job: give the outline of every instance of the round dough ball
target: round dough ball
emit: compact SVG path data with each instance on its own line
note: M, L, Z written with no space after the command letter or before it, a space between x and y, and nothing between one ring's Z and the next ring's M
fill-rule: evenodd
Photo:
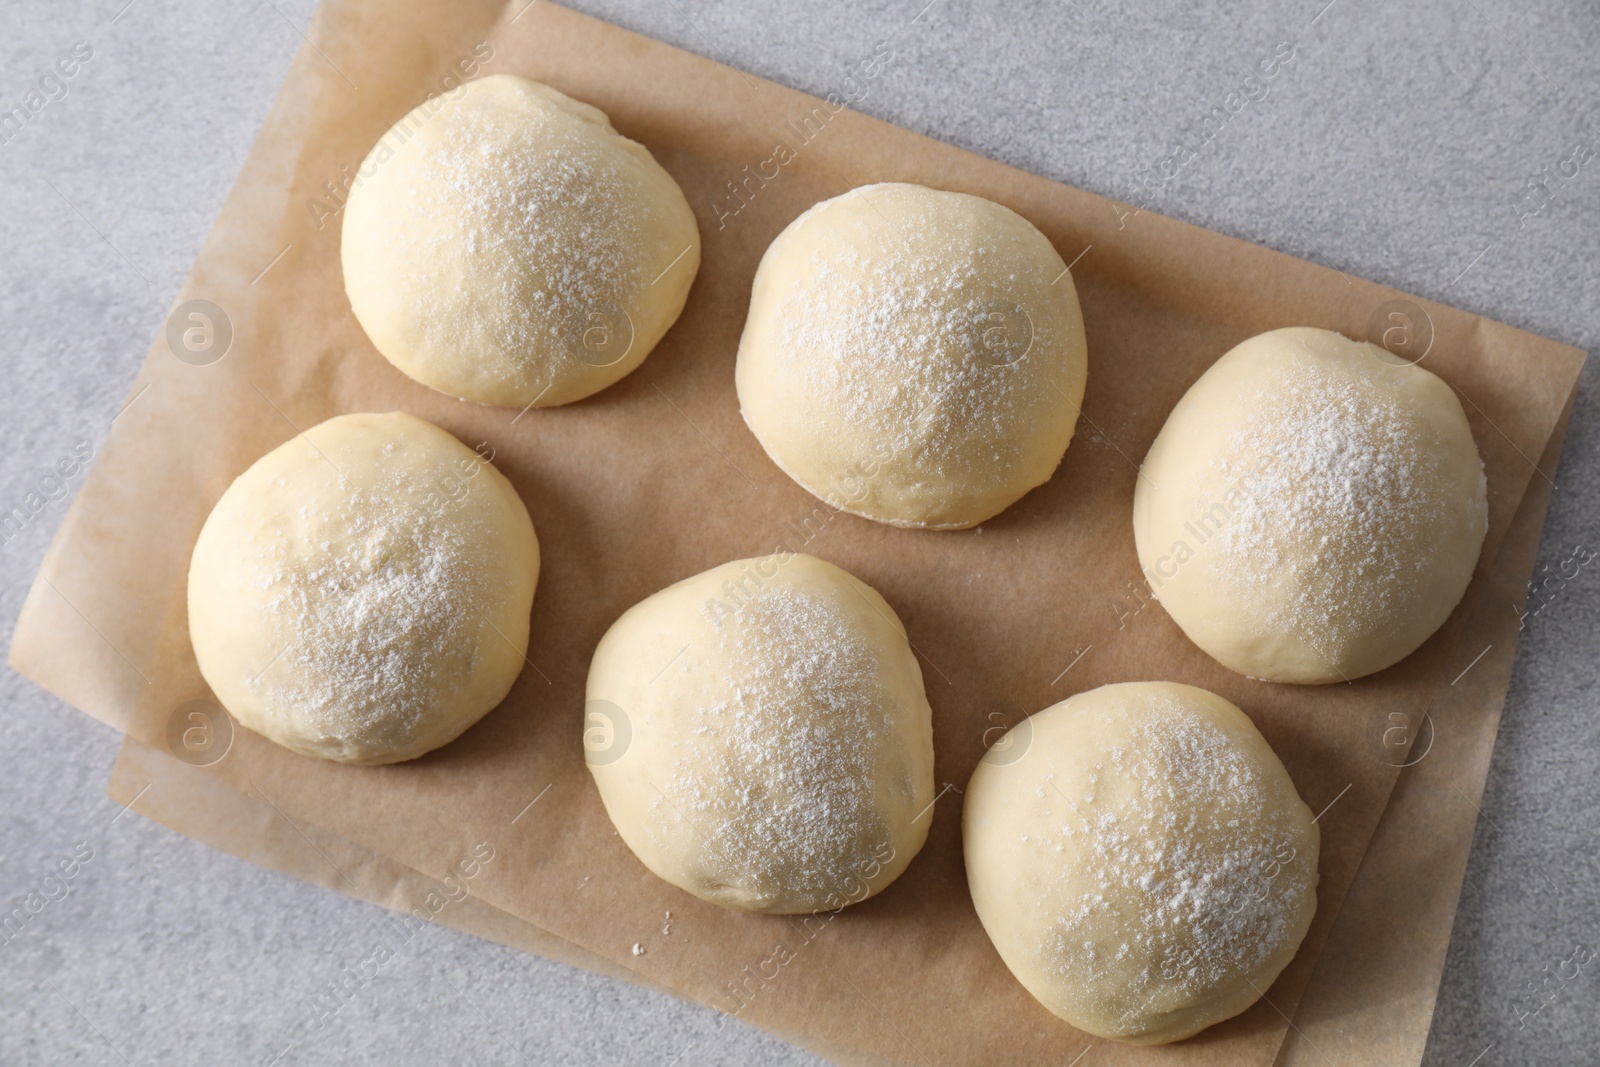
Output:
M978 915L1003 960L1022 984L1050 1011L1087 1033L1141 1045L1177 1041L1247 1009L1272 983L1294 955L1316 911L1319 831L1278 758L1247 717L1228 701L1202 689L1170 682L1109 684L1052 706L1013 728L980 762L966 790L963 831L968 882Z
M701 262L696 221L679 187L644 147L616 133L602 112L546 86L508 74L477 79L418 106L384 136L362 164L344 211L342 254L345 285L355 315L379 352L403 372L434 389L480 403L514 407L559 405L590 395L634 371L677 318Z
M411 759L454 739L504 699L524 664L540 553L529 514L510 483L485 460L442 429L405 413L344 415L325 421L268 453L232 482L204 523L194 550L188 577L188 625L200 671L218 699L240 724L300 753L351 763L379 764Z
M1487 528L1487 497L1483 467L1461 405L1447 383L1375 345L1316 328L1286 328L1265 333L1237 345L1199 378L1173 410L1145 459L1134 495L1134 530L1140 563L1152 591L1189 638L1223 665L1254 678L1278 682L1321 683L1350 680L1389 667L1414 651L1448 618L1470 582Z
M653 873L693 895L733 910L799 915L837 909L876 894L899 876L926 840L934 800L931 715L918 665L898 617L877 592L836 566L810 556L784 553L725 564L661 590L624 613L601 640L593 659L587 685L585 751L606 810L623 840Z
M736 385L745 421L774 462L803 487L835 508L897 526L942 529L967 528L991 517L1052 476L1071 440L1086 384L1086 346L1076 289L1059 254L1036 228L1010 209L978 197L907 184L877 184L817 204L790 224L768 248L758 270L737 360Z

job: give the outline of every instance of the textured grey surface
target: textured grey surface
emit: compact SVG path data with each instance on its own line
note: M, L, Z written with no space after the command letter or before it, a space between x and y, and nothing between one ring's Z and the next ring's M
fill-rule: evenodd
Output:
M1600 157L1580 169L1535 216L1526 183L1600 139L1600 14L1588 0L1452 0L1380 4L1368 0L1002 3L962 0L878 0L853 6L777 0L591 0L584 9L635 30L799 88L826 93L883 39L898 53L859 109L1055 179L1128 200L1185 133L1286 41L1295 59L1168 181L1153 183L1155 209L1593 349L1600 340ZM64 898L50 903L0 954L0 1063L266 1063L300 1037L279 1063L655 1063L811 1063L813 1058L715 1013L432 927L327 1027L305 1038L306 995L368 952L383 913L203 848L119 809L102 795L120 738L7 671L0 674L6 744L0 750L0 895L9 907L82 842L95 850ZM21 0L0 8L0 106L11 107L79 40L95 54L0 152L5 389L0 390L0 512L20 502L81 442L100 442L257 132L313 11L308 0L202 2ZM1595 632L1600 631L1600 560L1566 582L1526 627L1427 1055L1429 1067L1592 1063L1600 1041L1600 961L1565 982L1552 978L1543 1011L1528 994L1582 944L1600 948ZM1555 573L1579 544L1600 548L1600 401L1589 383L1580 395L1540 560ZM66 502L57 499L0 549L0 619L5 639Z

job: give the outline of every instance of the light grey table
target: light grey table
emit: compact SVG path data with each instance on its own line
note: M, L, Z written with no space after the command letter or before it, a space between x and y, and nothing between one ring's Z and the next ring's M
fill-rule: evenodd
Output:
M874 115L1073 185L1126 199L1164 155L1283 44L1295 58L1155 195L1154 209L1593 349L1600 340L1600 156L1535 200L1528 183L1559 172L1577 148L1600 149L1600 12L1582 0L1349 0L1003 3L969 0L879 0L853 5L790 0L586 0L591 14L790 85L825 94L884 38L898 57L857 106ZM17 104L80 41L94 53L18 131L0 127L4 388L0 390L0 512L17 503L82 442L100 442L250 146L313 12L310 1L13 0L0 9L0 109ZM369 945L380 911L211 851L118 809L103 794L120 738L6 670L0 673L0 897L6 909L83 840L95 848L70 889L0 950L0 1063L267 1063L304 1030L306 996ZM1526 627L1426 1059L1431 1067L1593 1063L1600 1040L1600 961L1585 969L1539 1015L1519 1020L1524 991L1582 943L1600 949L1596 692L1600 566L1585 569ZM589 1063L811 1063L813 1058L714 1012L432 927L329 1025L279 1059L280 1064ZM1600 405L1590 379L1578 401L1540 560L1554 566L1579 543L1600 548ZM0 549L0 637L5 639L66 502L57 499Z

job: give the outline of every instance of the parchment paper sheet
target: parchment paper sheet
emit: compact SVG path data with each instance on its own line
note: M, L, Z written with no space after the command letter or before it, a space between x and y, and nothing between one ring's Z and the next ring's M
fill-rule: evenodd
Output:
M1277 1067L1420 1064L1447 950L1462 876L1471 848L1476 815L1519 636L1517 616L1537 554L1552 484L1534 479L1488 579L1480 587L1455 657L1463 662L1482 639L1491 650L1453 685L1442 682L1426 721L1389 738L1404 743L1415 732L1417 745L1391 744L1389 760L1415 765L1401 774L1278 1055ZM251 862L406 913L439 885L424 876L356 847L310 823L290 827L266 802L242 795L215 777L185 766L163 751L130 741L107 790L114 799L188 836ZM517 948L650 986L644 978L470 897L438 913L434 921ZM787 1033L788 1038L842 1064L868 1062L844 1050L820 1045L803 1033ZM1562 420L1539 465L1553 479L1566 420Z
M1006 973L973 916L961 873L957 794L939 803L927 847L896 885L807 938L787 920L724 914L652 879L613 835L581 762L582 685L590 650L614 617L645 594L720 561L785 547L829 557L878 588L901 613L929 678L941 781L962 785L996 725L1103 682L1160 676L1217 690L1253 715L1314 809L1339 799L1324 819L1319 918L1300 955L1258 1008L1175 1049L1101 1048L1099 1062L1269 1063L1396 775L1375 752L1389 712L1419 715L1441 676L1463 613L1402 666L1349 686L1305 690L1248 682L1209 662L1142 593L1127 522L1136 463L1182 390L1232 343L1273 326L1311 323L1361 337L1392 291L1003 167L554 7L343 0L325 6L183 295L220 304L233 323L232 351L212 366L189 366L157 344L26 604L13 646L14 663L74 703L119 718L136 740L160 745L174 708L203 694L184 627L183 580L189 549L211 503L247 464L297 431L342 411L404 408L490 447L533 513L548 562L534 610L532 663L506 702L458 742L409 765L364 770L306 761L242 731L213 773L284 812L434 878L450 871L472 841L491 840L502 858L474 882L482 900L653 980L731 1010L734 985L771 958L780 939L800 950L739 1014L766 1027L872 1057L959 1062L1058 1057L1086 1040L1037 1006ZM732 361L754 264L777 230L816 200L880 180L906 180L989 195L1029 217L1071 261L1087 319L1092 369L1079 436L1054 479L978 532L928 536L828 513L771 466L737 417ZM637 374L577 406L525 414L460 404L408 381L373 352L346 307L338 272L338 185L384 130L488 44L483 71L529 74L603 108L621 131L645 143L685 189L705 236L704 264L683 319ZM1462 393L1490 478L1492 560L1576 377L1580 353L1474 316L1416 299L1433 323L1429 365ZM796 157L737 201L727 188L773 157L780 140ZM58 662L67 637L96 642L90 658ZM666 909L675 915L671 938L654 937Z

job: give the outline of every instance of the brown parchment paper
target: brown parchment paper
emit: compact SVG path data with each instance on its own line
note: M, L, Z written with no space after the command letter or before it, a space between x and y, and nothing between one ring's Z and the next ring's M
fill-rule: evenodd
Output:
M663 984L732 1011L731 988L797 931L783 920L724 914L654 881L614 838L582 766L579 733L587 655L611 619L645 594L715 563L784 546L829 557L880 589L904 618L929 678L941 780L963 784L992 726L1102 682L1161 676L1213 688L1251 712L1314 808L1338 800L1323 821L1322 909L1301 955L1258 1008L1178 1048L1149 1051L1102 1045L1102 1061L1268 1062L1386 799L1395 771L1369 752L1386 708L1418 714L1438 681L1460 618L1400 667L1349 686L1309 691L1247 682L1205 660L1142 594L1126 521L1136 463L1181 391L1232 343L1272 326L1312 323L1359 336L1392 291L1011 170L554 7L352 1L326 5L182 297L214 300L233 320L233 350L210 367L184 365L158 344L30 595L13 644L13 661L79 706L105 709L138 740L159 745L173 709L204 692L189 652L181 593L190 544L216 496L249 462L306 426L343 411L405 408L492 448L534 515L549 562L534 610L533 663L504 705L458 742L413 764L372 770L313 764L245 733L211 773L282 811L434 878L450 870L469 841L494 841L501 859L474 884L481 900ZM730 372L748 287L759 254L782 226L816 200L877 180L909 180L991 196L1032 219L1072 261L1089 333L1092 372L1079 437L1053 480L978 532L926 536L829 514L769 465L738 419ZM532 75L603 108L623 132L645 143L684 187L705 235L705 261L684 317L639 373L588 402L526 415L456 403L405 380L370 349L344 303L337 259L337 186L383 131L487 42L495 53L482 69ZM884 1059L972 1062L1071 1053L1087 1040L1047 1014L1010 979L975 923L960 870L958 795L938 807L928 845L895 887L836 918L739 1011L757 1024ZM1428 363L1461 391L1490 476L1492 559L1576 376L1578 353L1498 324L1420 300L1436 335ZM805 128L796 156L729 219L727 186ZM66 671L50 669L63 635L95 650ZM671 938L652 937L666 909L675 915Z
M1475 819L1463 813L1481 797L1521 625L1517 617L1537 555L1552 483L1536 477L1525 496L1489 577L1480 586L1454 656L1466 663L1481 639L1489 650L1468 674L1440 685L1425 720L1384 745L1392 762L1413 765L1401 774L1285 1038L1277 1062L1281 1067L1420 1063L1449 943L1461 878L1471 849ZM216 777L183 765L165 752L131 740L113 774L108 795L183 834L250 861L400 912L408 912L439 886L431 880L307 823L290 826L267 802L239 793ZM604 974L650 985L643 977L470 897L440 912L434 920L459 930ZM838 1062L863 1062L859 1057L793 1032L783 1035ZM1553 478L1565 427L1565 417L1546 449L1539 468ZM1439 806L1441 783L1459 791L1461 803ZM308 1033L296 1030L286 1040L308 1040Z

